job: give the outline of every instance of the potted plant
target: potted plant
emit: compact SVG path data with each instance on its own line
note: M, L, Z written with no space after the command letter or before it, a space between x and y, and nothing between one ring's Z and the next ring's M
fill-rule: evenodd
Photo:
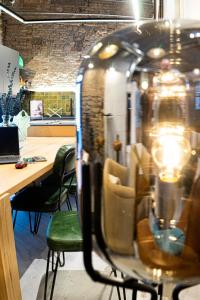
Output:
M2 121L1 125L7 127L7 126L11 126L13 117L14 115L18 114L21 109L21 103L24 98L24 88L20 89L16 96L13 95L13 88L14 78L16 71L16 66L11 72L11 64L9 61L7 68L8 88L8 89L7 93L2 93L0 97L0 105L2 113Z

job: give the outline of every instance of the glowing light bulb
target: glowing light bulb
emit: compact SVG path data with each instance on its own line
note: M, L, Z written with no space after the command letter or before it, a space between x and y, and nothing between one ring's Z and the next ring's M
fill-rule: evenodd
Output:
M142 81L141 86L142 89L144 90L148 89L149 85L147 81L143 80L145 81Z
M167 182L176 182L180 177L181 171L183 167L187 162L191 154L191 149L190 144L185 137L185 132L184 127L176 125L175 126L169 125L165 125L158 128L154 134L155 138L152 147L152 154L153 158L159 169L159 176L162 181Z
M90 62L88 65L89 70L90 69L93 69L94 68L94 64Z

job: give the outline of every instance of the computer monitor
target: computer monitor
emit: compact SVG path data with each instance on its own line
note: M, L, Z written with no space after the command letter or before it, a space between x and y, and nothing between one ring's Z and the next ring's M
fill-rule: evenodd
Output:
M30 103L30 118L33 120L39 120L43 118L43 101L41 100L31 100Z
M6 163L18 161L20 156L19 150L19 146L18 127L16 126L12 126L14 127L0 127L0 163Z

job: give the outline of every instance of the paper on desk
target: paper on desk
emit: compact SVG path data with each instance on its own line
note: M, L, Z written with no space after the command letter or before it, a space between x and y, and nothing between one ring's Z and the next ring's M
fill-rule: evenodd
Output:
M27 136L27 129L30 125L30 116L26 113L27 112L23 110L21 111L15 116L14 115L13 122L13 123L17 125L19 129L19 140L20 142L25 140Z

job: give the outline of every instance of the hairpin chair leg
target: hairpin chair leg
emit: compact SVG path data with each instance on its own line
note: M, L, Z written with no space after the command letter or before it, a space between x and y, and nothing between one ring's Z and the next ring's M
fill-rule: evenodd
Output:
M135 289L133 289L132 294L132 300L136 300L137 298L137 290Z
M193 284L185 284L184 283L180 284L176 285L176 286L173 291L172 295L172 299L175 300L179 300L179 295L182 290L183 292L183 290L196 285L199 283Z
M37 234L38 232L39 227L41 219L42 213L38 212L35 212L34 215L34 223L32 226L31 212L29 212L29 220L30 230L32 234Z
M47 294L47 287L48 281L49 267L51 252L51 250L48 250L47 263L46 272L45 281L44 296L44 300L46 300Z
M18 212L16 209L14 213L14 211L12 208L12 217L14 214L13 223L13 230L15 228L16 220Z
M159 284L158 287L158 291L159 299L162 300L163 294L163 284Z
M62 252L62 260L61 259L60 255L61 256L60 254L59 256L59 266L62 267L65 265L65 254L66 253Z
M69 211L70 210L71 212L72 208L70 200L69 195L69 194L67 191L66 198L66 203Z
M78 210L78 201L77 190L76 188L74 195L76 206L77 212Z
M118 286L116 287L117 289L118 299L121 300L120 288ZM112 273L113 273L116 278L117 276L117 271L114 269L112 269Z
M44 296L44 300L46 300L47 298L48 279L49 271L49 265L50 261L51 253L52 252L53 257L54 255L53 251L49 250L48 252L47 263L46 272L45 281ZM53 280L51 290L50 297L49 299L52 300L53 298L53 296L55 284L57 273L59 262L60 261L59 252L56 259L56 263L55 268L53 274Z
M56 261L56 265L53 277L52 288L51 289L50 300L54 299L53 298L53 296L55 284L57 273L59 262L59 254Z
M123 289L123 296L124 300L126 300L126 289L125 288L121 288ZM123 280L124 276L123 273L121 273L121 277Z

